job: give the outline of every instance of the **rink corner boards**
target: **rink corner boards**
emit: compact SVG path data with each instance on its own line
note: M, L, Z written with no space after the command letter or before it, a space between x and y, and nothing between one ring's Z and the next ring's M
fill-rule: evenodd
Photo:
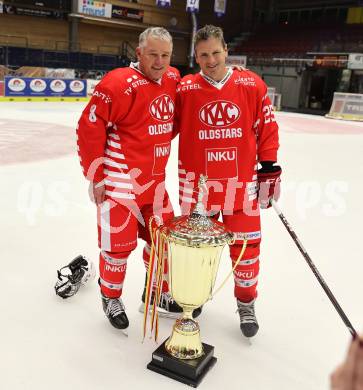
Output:
M81 102L88 101L90 97L28 97L24 96L20 97L1 97L0 95L0 102L28 102L26 101L33 102Z

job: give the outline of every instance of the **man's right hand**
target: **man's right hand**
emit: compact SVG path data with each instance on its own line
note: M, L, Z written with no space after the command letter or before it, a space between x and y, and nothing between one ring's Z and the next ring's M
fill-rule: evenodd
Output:
M105 186L103 181L102 181L98 183L91 182L89 186L89 194L91 201L95 203L97 205L99 205L104 201L105 197Z

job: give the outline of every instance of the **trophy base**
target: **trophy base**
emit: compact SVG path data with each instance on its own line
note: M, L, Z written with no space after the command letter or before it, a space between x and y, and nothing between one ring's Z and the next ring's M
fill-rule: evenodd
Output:
M170 355L165 348L165 340L153 353L151 362L147 366L147 368L158 373L193 387L197 387L211 367L216 363L217 359L213 356L214 352L214 347L210 345L203 343L204 355L199 358L190 360L184 360L178 359Z

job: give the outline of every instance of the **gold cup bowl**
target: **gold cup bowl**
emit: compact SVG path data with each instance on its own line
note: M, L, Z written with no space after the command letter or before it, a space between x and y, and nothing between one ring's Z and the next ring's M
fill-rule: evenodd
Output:
M168 245L168 257L169 287L172 297L183 309L182 317L175 321L172 334L165 344L166 350L173 356L179 359L195 359L201 357L204 353L200 335L200 329L198 324L192 317L193 310L198 308L211 299L222 252L225 245L233 241L233 234L225 229L223 224L210 218L205 215L204 209L196 207L190 216L177 217L164 225L164 236Z

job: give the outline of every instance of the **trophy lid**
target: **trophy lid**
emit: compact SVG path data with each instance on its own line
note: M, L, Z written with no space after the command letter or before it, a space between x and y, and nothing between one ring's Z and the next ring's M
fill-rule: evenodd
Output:
M207 180L206 176L201 175L198 184L198 200L196 205L192 212L189 216L184 216L176 217L165 224L167 238L172 241L185 246L192 247L223 246L228 243L233 239L233 233L226 229L223 224L208 217L204 205L202 201L204 193L208 192L206 185Z

